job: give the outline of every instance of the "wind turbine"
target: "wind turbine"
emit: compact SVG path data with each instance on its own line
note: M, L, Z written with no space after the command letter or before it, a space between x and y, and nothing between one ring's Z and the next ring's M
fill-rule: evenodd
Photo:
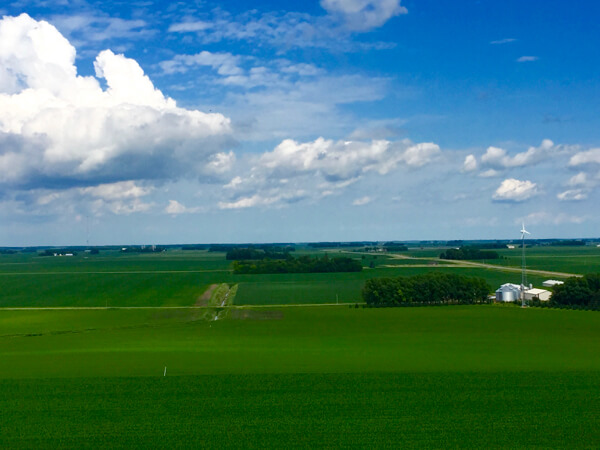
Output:
M524 221L522 222L522 227L520 231L521 232L522 248L522 274L521 293L522 307L526 307L525 301L525 297L524 293L527 280L526 277L526 268L525 249L525 245L524 240L526 234L532 234L525 229Z

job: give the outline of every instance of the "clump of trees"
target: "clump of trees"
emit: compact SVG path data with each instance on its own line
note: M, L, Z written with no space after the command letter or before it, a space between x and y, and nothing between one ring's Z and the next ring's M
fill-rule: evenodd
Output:
M481 248L474 246L463 246L457 249L455 248L448 249L440 254L440 259L455 260L468 260L499 259L499 255L497 252L489 250L482 250Z
M567 307L571 306L584 307L594 309L600 309L600 273L587 274L582 277L572 277L565 280L564 284L553 287L553 294L550 300L550 306Z
M383 246L384 250L390 252L397 252L408 251L408 247L402 243L394 242L387 242L383 244Z
M290 258L289 249L287 248L284 249L279 247L274 249L272 248L261 249L253 248L233 248L226 252L226 260L260 260L269 259L278 260Z
M434 272L430 272L409 277L383 278L375 278L367 280L362 291L363 298L368 306L377 307L408 306L417 305L467 304L490 303L489 296L491 288L487 282L481 278Z
M316 273L339 272L357 272L362 271L362 265L360 261L347 257L340 257L330 258L326 255L321 258L306 256L302 256L298 258L289 257L284 260L270 260L272 259L234 261L233 266L234 273L239 274L255 274L278 273Z
M187 251L204 250L208 249L209 247L208 245L202 244L186 244L188 245L183 245L181 246L181 250Z

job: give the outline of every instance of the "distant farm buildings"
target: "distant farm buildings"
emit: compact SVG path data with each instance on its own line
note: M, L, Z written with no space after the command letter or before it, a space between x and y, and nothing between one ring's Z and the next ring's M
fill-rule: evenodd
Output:
M562 281L554 280L550 279L543 282L542 285L545 287L553 287L555 286L564 284L564 282Z
M496 302L514 302L521 299L521 286L513 283L507 283L500 286L500 288L496 290ZM533 300L548 301L553 293L543 289L533 288L531 285L523 291L523 298L528 301Z
M496 301L501 302L513 302L519 300L521 292L521 287L518 285L510 283L507 283L500 286L500 287L496 292Z
M550 291L542 289L532 288L533 289L529 289L524 292L524 296L525 300L529 301L533 300L548 301L550 298L552 294Z

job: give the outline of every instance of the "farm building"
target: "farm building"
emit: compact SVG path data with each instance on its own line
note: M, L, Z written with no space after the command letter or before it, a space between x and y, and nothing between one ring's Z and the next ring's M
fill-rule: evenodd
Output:
M564 282L556 280L551 280L551 279L543 282L542 285L545 287L553 287L557 285L561 285L565 283Z
M500 286L500 288L496 292L496 301L501 302L511 302L520 299L521 287L518 285L510 283L507 283Z
M550 298L552 294L551 292L546 290L542 289L533 288L533 289L526 290L524 293L525 300L532 300L536 299L542 301L548 301Z

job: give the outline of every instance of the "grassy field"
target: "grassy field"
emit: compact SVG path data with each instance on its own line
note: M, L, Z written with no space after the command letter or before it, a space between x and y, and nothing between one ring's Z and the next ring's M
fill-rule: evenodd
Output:
M172 251L160 254L125 255L118 252L58 258L29 255L0 255L0 306L37 307L109 307L100 309L0 310L0 448L89 447L230 447L509 448L592 448L600 446L597 418L600 413L600 313L491 305L385 309L322 306L318 303L361 302L360 291L366 278L412 275L433 270L485 278L493 288L505 282L520 282L520 273L497 268L429 266L430 248L414 260L396 259L387 255L364 255L362 273L255 275L232 275L222 253ZM532 266L569 271L594 267L595 256L572 248L553 253L545 249L531 253ZM254 307L214 308L186 308L195 305L220 305L224 302ZM502 264L520 264L508 250ZM131 306L185 307L156 309L118 309ZM538 286L546 277L530 274L529 280Z
M600 376L587 373L493 373L483 377L479 374L408 374L300 374L234 375L152 378L103 378L52 380L0 380L0 391L11 395L0 394L0 407L4 417L0 443L3 448L101 448L326 448L595 448L600 441L597 419L600 402L596 394Z
M79 447L241 447L480 447L594 448L600 445L600 432L598 428L600 367L600 313L593 312L535 309L487 305L419 308L375 309L318 306L228 310L222 320L206 321L206 309L130 310L0 310L0 447Z
M316 306L312 307L265 308L229 310L225 320L211 321L202 320L205 310L110 310L1 311L0 376L14 378L49 376L160 376L166 364L171 375L187 375L233 373L290 373L460 371L525 371L600 370L600 314L593 312L538 309L523 310L513 306L493 306L378 309Z
M0 255L0 306L110 306L193 306L211 284L240 284L235 303L240 305L362 302L361 290L365 280L374 277L409 276L434 270L484 278L494 290L501 284L508 282L520 283L520 273L502 270L505 265L520 266L519 251L511 250L501 251L506 258L495 262L499 268L459 267L444 262L432 267L430 259L398 259L392 255L354 254L355 258L360 258L366 269L360 273L245 275L233 275L223 253L211 253L204 251L170 251L158 254L126 254L116 251L104 251L99 255L80 254L74 257L39 257L34 254ZM528 258L529 267L582 273L598 270L600 249L592 248L535 247ZM408 255L428 257L439 254L439 249L412 250ZM528 281L539 287L548 276L529 273ZM346 250L328 250L333 256L340 251L347 255Z
M571 273L583 273L600 272L600 248L593 246L584 246L580 247L536 247L526 248L526 263L528 268ZM506 259L492 262L495 264L518 266L521 264L521 249L509 249L498 252Z

